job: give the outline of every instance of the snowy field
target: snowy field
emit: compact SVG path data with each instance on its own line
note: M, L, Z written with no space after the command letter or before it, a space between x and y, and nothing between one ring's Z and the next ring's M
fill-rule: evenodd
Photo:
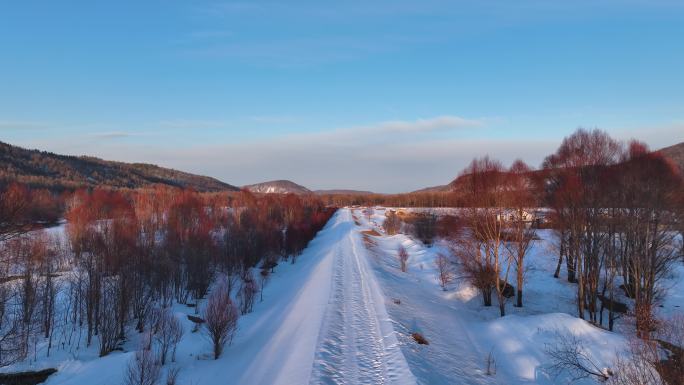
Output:
M586 343L594 360L609 368L617 353L625 349L626 339L620 335L603 330L573 316L575 287L561 279L552 278L557 260L547 237L550 233L541 234L541 240L536 242L528 258L528 284L525 288L526 302L523 308L512 307L513 298L507 305L507 316L500 319L496 299L493 307L483 307L481 298L476 289L458 278L444 291L439 284L435 258L439 252L447 252L445 245L439 241L430 248L404 234L385 236L381 225L385 218L385 209L376 209L370 220L359 209L356 217L363 227L383 235L373 238L375 245L370 247L375 273L388 296L400 301L389 301L388 310L395 323L395 328L402 341L402 349L419 384L594 384L593 380L574 380L566 374L557 375L550 370L550 362L546 354L547 345L555 343L558 334L572 334ZM400 244L409 252L407 273L401 272L397 252ZM410 335L419 331L431 344L426 346L414 344ZM486 362L491 353L496 367L495 374L486 375ZM444 214L454 210L442 209Z
M174 307L175 314L183 323L185 332L176 355L176 362L165 365L164 372L176 367L181 368L177 384L284 384L593 384L592 380L573 381L567 374L554 376L545 349L556 340L558 333L571 333L586 343L593 360L608 368L617 354L625 349L630 320L620 320L618 334L605 331L575 317L575 286L552 276L557 263L550 231L541 231L528 259L524 308L513 307L512 298L507 307L507 317L499 318L497 305L485 309L477 291L462 280L456 280L443 291L438 281L435 257L447 247L439 241L430 248L404 234L386 236L381 225L385 217L385 209L377 208L369 221L362 209L340 209L294 264L280 263L265 288L262 301L255 304L254 311L240 318L236 337L217 361L211 359L211 345L201 331L195 332L187 316L196 310L179 304ZM121 385L125 367L139 345L137 334L131 331L123 350L98 359L96 343L89 348L54 347L47 358L44 343L37 344L31 360L3 368L3 372L55 367L59 371L48 379L47 384ZM660 311L665 314L682 312L684 284L680 278L684 270L681 265L671 282L670 293ZM407 272L401 272L397 255L399 245L404 246L409 254ZM418 345L411 333L421 333L430 345ZM51 230L54 234L63 231L61 227Z

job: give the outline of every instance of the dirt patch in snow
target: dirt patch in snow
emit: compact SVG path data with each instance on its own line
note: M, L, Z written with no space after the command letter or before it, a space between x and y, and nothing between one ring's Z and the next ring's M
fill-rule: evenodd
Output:
M375 236L381 236L381 234L375 230L373 229L369 230L362 231L362 234L366 235Z
M0 374L0 383L6 385L33 385L42 383L46 381L49 376L57 372L57 370L52 368L36 371L30 371L14 373L6 373Z
M424 345L429 345L429 343L425 337L422 334L415 332L411 335L415 341L419 344Z

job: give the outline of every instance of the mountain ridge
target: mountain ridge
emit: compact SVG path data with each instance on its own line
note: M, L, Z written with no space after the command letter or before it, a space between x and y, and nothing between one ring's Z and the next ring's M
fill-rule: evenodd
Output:
M657 151L662 154L666 157L670 159L674 164L678 166L680 173L684 174L684 142L680 142L680 143L670 146L661 149Z
M322 195L373 195L377 193L369 191L360 190L346 189L320 189L314 191L315 194Z
M28 149L0 141L0 180L12 180L35 187L46 188L53 190L70 190L85 187L134 188L149 187L155 185L163 185L184 188L192 188L200 192L238 191L237 187L211 177L199 175L145 163L132 163L104 160L96 157L63 155L35 149Z

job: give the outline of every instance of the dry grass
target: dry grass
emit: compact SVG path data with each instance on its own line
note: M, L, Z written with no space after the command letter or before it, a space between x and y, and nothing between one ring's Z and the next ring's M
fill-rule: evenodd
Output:
M360 224L358 217L356 215L352 215L352 217L356 226L361 226L361 222Z
M377 242L372 238L371 237L371 236L375 237L380 236L382 235L376 231L371 229L372 230L365 230L360 232L363 234L363 240L365 245L367 249L371 249L372 247L377 246Z
M381 236L381 234L375 230L373 229L369 230L362 231L362 234L372 236Z
M363 241L366 248L370 250L373 247L377 246L377 242L369 236L366 234L364 234L363 237Z

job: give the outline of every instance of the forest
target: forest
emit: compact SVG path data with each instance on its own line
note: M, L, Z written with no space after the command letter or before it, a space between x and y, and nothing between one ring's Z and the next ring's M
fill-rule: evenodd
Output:
M14 184L3 189L0 210L3 219L0 236L2 240L2 283L0 287L0 365L5 366L31 357L33 344L40 338L48 340L48 357L52 348L69 349L98 344L99 355L104 356L117 349L129 333L154 331L148 339L162 344L163 362L182 334L177 321L164 310L173 302L191 306L210 330L216 358L235 328L238 315L250 312L257 297L268 281L271 270L280 263L295 263L297 257L335 211L315 199L295 196L255 196L248 192L206 194L180 189L161 187L147 190L123 191L97 189L76 191L63 201L67 240L35 230L34 205L48 192L40 191L27 194L25 188ZM200 315L198 302L206 297L212 284L221 287L208 297L206 307ZM228 293L237 293L238 302L234 304Z

